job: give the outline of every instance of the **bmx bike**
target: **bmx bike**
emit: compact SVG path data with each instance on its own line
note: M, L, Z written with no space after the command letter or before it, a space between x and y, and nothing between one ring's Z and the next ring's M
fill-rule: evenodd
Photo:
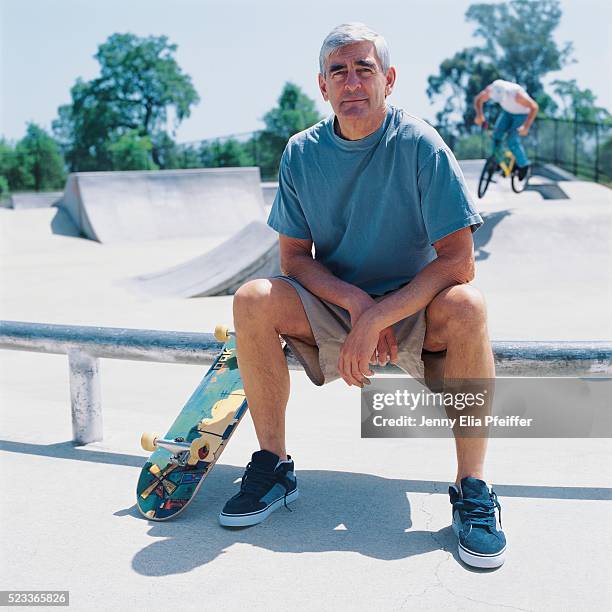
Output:
M514 154L507 148L498 156L494 153L487 158L480 175L478 186L478 197L481 198L485 195L490 183L496 183L495 176L496 174L504 178L510 178L512 190L516 193L521 193L527 188L532 168L528 168L526 175L521 179ZM485 122L483 129L487 129L487 125Z

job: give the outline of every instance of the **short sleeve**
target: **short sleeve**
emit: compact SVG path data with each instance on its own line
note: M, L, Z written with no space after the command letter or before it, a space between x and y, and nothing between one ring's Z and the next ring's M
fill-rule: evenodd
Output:
M481 217L475 209L460 168L454 156L447 148L437 150L419 170L418 175L418 184L422 214L429 240L431 244L452 233L466 227L472 227L472 231L476 230L483 222Z
M281 160L279 174L279 184L278 188L267 223L271 227L280 234L299 239L311 239L311 233L292 179L290 169L287 162L287 150L285 150Z

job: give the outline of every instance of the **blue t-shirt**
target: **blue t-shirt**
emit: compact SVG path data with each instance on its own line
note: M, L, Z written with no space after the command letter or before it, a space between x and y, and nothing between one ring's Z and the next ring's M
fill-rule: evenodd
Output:
M352 141L343 139L334 132L334 115L289 139L281 160L278 191L267 223L280 234L295 238L312 240L315 247L315 258L341 280L357 286L372 295L381 295L407 283L437 255L432 243L462 228L472 226L473 231L483 222L475 209L460 169L452 153L433 127L398 108L388 106L386 118L379 129L363 139Z

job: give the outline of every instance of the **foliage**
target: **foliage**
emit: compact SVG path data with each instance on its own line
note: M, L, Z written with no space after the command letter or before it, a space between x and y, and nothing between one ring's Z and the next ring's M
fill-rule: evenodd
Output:
M292 135L304 130L318 122L321 118L316 109L315 102L302 92L301 88L288 81L284 86L278 101L278 105L266 113L263 118L266 127L256 138L253 147L257 152L257 163L262 169L262 174L267 178L272 178L277 174L281 156L285 146Z
M64 164L58 144L47 132L35 124L29 123L24 138L13 147L6 140L0 140L0 177L3 181L3 189L7 188L13 191L31 190L40 191L61 188L65 182Z
M453 120L460 120L466 125L472 125L475 114L472 102L474 97L485 87L495 79L500 78L500 74L493 63L476 59L478 49L465 49L456 53L452 58L444 60L440 65L439 73L428 78L427 94L430 100L442 96L444 100L444 107L436 115L438 125L444 125Z
M223 141L219 140L215 140L202 143L199 152L201 162L204 167L225 167L248 166L252 165L253 161L252 155L250 155L245 145L232 138Z
M131 34L113 34L99 47L95 57L100 65L100 76L90 81L78 80L71 90L72 103L58 108L59 117L54 123L54 130L66 149L66 158L72 170L102 170L112 168L118 152L112 152L108 145L120 142L123 135L136 132L140 137L147 137L151 143L156 142L165 131L169 111L173 112L175 127L190 114L191 106L200 101L189 76L182 72L174 57L177 46L169 43L166 36L141 38ZM155 161L156 153L154 148L151 153Z
M573 46L569 42L559 47L552 36L562 18L559 0L512 0L506 3L480 3L471 5L466 12L466 19L475 25L473 35L480 39L481 44L458 52L453 57L443 61L437 75L429 76L427 94L431 101L441 97L445 100L445 106L438 114L438 121L443 123L460 117L463 131L472 124L474 115L472 107L473 97L486 85L497 77L519 83L539 102L543 110L555 108L553 102L545 92L542 82L543 77L549 73L560 69L570 61Z
M0 198L2 198L7 195L8 195L9 191L9 186L8 181L5 176L4 176L0 174Z
M457 159L479 159L488 155L490 145L488 140L483 143L483 135L471 134L459 138L455 143L453 151Z
M311 126L320 120L320 116L316 109L315 102L302 92L301 88L288 81L284 86L278 101L278 105L266 113L263 118L265 125L265 132L276 136L287 141L293 135Z
M108 145L108 150L112 165L112 170L149 170L158 169L152 158L152 143L148 136L140 136L136 130L132 130L121 134L118 139Z
M608 111L604 108L596 105L596 97L589 88L583 90L579 88L575 79L566 81L562 80L555 80L551 84L554 88L554 92L561 101L560 109L561 109L560 117L566 119L598 123L611 123L612 117Z

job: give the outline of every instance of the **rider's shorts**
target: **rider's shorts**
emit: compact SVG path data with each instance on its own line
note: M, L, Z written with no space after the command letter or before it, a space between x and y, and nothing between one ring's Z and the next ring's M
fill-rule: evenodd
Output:
M286 276L276 276L293 286L301 300L316 342L316 346L310 345L298 339L287 336L282 336L304 368L312 382L319 386L339 378L338 363L341 348L351 328L349 313L345 309L321 299L309 291L294 279ZM395 323L393 328L398 346L398 356L397 365L412 377L422 379L424 375L424 365L422 359L423 345L426 329L425 308L412 315ZM376 302L394 293L391 292L385 296L375 297Z

